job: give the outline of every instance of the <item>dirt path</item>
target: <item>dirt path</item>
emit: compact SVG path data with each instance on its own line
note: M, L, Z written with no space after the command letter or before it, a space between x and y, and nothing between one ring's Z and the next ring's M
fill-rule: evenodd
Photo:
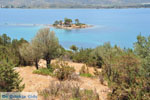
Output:
M20 76L23 78L23 82L25 85L25 90L24 88L23 92L37 92L42 90L49 86L50 82L58 80L50 76L45 76L31 73L35 70L35 67L31 67L27 66L28 67L20 67L16 68L16 71L19 72ZM108 87L101 84L100 83L98 79L94 79L82 77L80 77L81 83L81 88L90 89L94 89L92 90L96 89L100 96L101 100L106 100L108 91L109 91ZM38 100L42 100L40 96Z

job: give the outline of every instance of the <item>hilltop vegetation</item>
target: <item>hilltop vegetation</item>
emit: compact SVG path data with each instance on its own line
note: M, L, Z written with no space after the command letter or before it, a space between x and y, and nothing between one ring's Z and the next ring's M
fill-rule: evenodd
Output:
M51 61L53 59L60 59L63 61L67 60L75 62L85 63L87 67L88 66L92 66L96 68L94 75L89 74L89 69L84 66L80 69L79 75L83 77L93 78L93 76L98 76L100 81L99 84L103 84L106 80L111 91L108 95L108 100L148 100L150 96L150 49L150 36L148 37L140 36L142 35L137 36L137 42L134 43L134 49L123 49L117 46L113 46L112 47L110 43L106 43L97 47L93 49L88 48L86 49L80 49L74 45L69 48L72 50L66 50L60 46L59 42L54 32L51 31L47 28L38 31L37 35L33 38L31 42L28 42L23 39L19 40L12 40L5 34L0 37L0 67L0 82L0 91L21 91L25 87L20 85L22 80L20 79L18 74L14 71L13 66L19 66L34 65L38 69L34 71L35 74L48 75L54 75L60 82L73 79L73 80L77 79L76 74L74 68L66 64L62 63L58 63L52 64ZM88 100L81 97L81 96L85 96L85 98L89 98L90 95L85 93L88 90L83 91L78 88L71 88L66 90L73 95L69 95L69 98L77 100ZM62 96L61 91L65 91L63 90L67 88L59 88L55 88L45 89L44 94L46 96L53 96L58 97ZM43 69L39 69L38 64L40 59L45 59L47 68ZM92 95L91 100L99 100L96 92L91 91ZM55 84L55 85L64 86L64 84ZM96 69L101 68L102 71L100 72ZM78 95L73 96L74 92ZM8 84L10 88L6 88Z
M105 8L105 7L107 8L112 7L110 8L117 7L149 7L149 5L143 3L149 3L150 1L148 0L1 0L0 3L0 7L13 8Z

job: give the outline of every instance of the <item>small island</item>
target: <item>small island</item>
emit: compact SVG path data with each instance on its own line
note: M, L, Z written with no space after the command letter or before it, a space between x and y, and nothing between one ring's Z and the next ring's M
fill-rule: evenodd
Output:
M73 23L72 19L64 18L64 21L60 20L59 21L57 20L54 22L53 27L63 29L76 29L87 28L92 27L92 25L88 25L83 23L80 23L79 19L75 19L75 23Z

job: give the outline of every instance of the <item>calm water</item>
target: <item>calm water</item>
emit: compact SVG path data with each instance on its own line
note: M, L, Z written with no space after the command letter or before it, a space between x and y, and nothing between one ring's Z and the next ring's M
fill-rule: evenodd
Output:
M66 17L73 19L79 18L80 22L82 22L88 24L94 25L94 27L87 29L70 30L57 29L51 28L51 30L54 30L59 39L60 43L66 48L67 48L71 45L76 45L80 47L92 47L92 48L102 44L106 42L111 42L112 45L116 44L123 48L124 47L128 48L129 47L133 47L133 44L136 40L136 36L140 34L140 33L145 36L146 36L150 35L150 9L146 9L142 8L144 9L48 9L44 10L40 9L0 9L0 34L5 33L9 35L10 37L19 39L22 37L30 41L35 35L38 30L44 26L12 26L9 24L51 24L56 20L61 20L65 18Z

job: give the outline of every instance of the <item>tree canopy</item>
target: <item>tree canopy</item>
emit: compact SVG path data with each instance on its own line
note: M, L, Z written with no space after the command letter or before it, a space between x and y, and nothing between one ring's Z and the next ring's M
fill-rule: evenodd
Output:
M55 33L48 28L43 28L45 29L40 29L37 33L36 35L29 44L24 44L20 50L20 52L25 59L27 60L34 61L36 65L37 70L38 68L38 61L41 59L45 59L47 63L47 66L49 69L51 60L59 56L61 52L61 48L60 50L61 46L60 47L58 39L55 35Z

